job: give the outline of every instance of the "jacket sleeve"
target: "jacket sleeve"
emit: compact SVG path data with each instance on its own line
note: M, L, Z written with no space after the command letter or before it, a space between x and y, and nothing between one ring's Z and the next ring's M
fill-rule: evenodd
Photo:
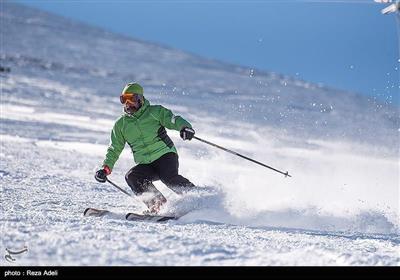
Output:
M160 106L159 115L160 124L169 129L173 129L179 131L184 127L188 127L192 128L192 126L190 123L180 116L177 116L172 113L172 111L162 106Z
M111 133L110 144L107 150L106 157L103 163L103 166L106 165L112 170L115 164L124 148L126 142L124 138L118 121L117 121L114 126Z

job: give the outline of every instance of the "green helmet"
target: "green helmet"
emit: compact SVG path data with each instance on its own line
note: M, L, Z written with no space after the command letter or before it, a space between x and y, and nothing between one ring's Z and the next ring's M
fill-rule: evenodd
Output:
M128 83L124 88L121 94L132 93L143 95L143 87L137 83Z

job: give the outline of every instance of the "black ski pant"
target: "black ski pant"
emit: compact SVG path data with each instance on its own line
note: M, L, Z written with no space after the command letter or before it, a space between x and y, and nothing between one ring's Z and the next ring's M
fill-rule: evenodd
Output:
M160 180L167 186L174 191L181 194L191 189L196 186L184 177L178 174L179 163L177 154L172 152L164 155L150 164L139 164L130 169L127 173L125 177L127 183L135 194L138 195L148 192L154 193L154 197L157 197L158 199L165 200L164 196L155 187L152 183L153 181Z

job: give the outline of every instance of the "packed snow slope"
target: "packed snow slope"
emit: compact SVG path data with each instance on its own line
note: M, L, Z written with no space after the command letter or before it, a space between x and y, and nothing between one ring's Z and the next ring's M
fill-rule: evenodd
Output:
M399 108L352 93L333 89L273 73L268 73L198 57L184 52L118 35L2 0L0 4L1 36L1 115L0 188L1 252L29 247L27 252L16 257L15 265L400 265L399 213ZM124 85L136 80L144 86L146 97L154 104L161 104L190 121L198 136L290 173L293 177L289 178L194 140L183 142L176 131L168 131L180 154L180 172L205 191L179 197L156 181L156 186L170 199L162 211L166 213L193 211L176 221L157 223L124 221L123 215L130 211L143 211L144 207L139 198L129 198L108 184L97 183L92 176L104 158L112 125L122 111L118 97ZM135 164L127 147L116 165L110 179L129 191L124 179L125 172ZM86 207L106 208L113 211L114 215L101 218L84 218L82 214ZM11 264L2 258L1 265Z

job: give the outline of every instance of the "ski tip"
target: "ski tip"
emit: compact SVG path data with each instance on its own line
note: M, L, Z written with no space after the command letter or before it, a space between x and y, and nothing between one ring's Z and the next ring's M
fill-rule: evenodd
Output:
M108 213L110 213L110 211L101 209L90 208L86 208L84 211L84 216L87 217L91 216L100 217L106 215Z
M83 213L83 214L85 217L87 213L90 209L90 208L86 208Z

